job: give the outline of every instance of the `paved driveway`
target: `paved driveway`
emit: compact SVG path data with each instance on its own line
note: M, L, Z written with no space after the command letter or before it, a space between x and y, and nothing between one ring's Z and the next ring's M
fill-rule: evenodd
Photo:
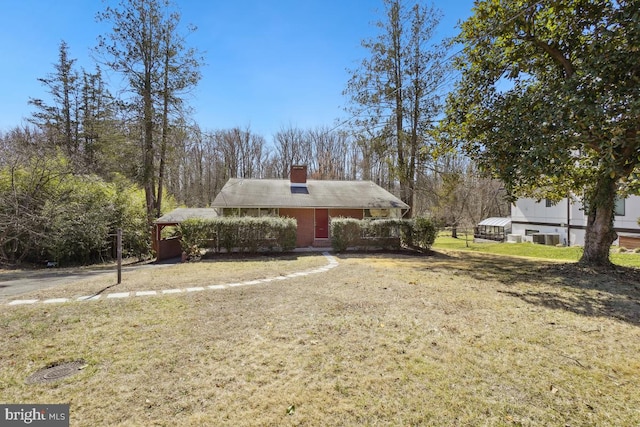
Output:
M57 268L37 270L23 270L7 271L0 274L0 300L38 290L71 283L88 278L104 275L113 275L115 281L117 277L117 271L115 266L107 267L67 268L57 269ZM160 263L148 263L123 266L123 272L136 269L149 268L156 268L163 266L172 264L178 261L178 259Z

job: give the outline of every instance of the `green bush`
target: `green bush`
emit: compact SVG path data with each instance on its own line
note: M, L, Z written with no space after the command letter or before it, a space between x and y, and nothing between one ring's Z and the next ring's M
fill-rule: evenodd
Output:
M423 250L429 250L434 242L438 232L437 227L431 219L423 217L420 217L413 219L412 236L412 243L414 246Z
M332 248L336 251L339 252L345 251L348 247L358 246L360 243L362 233L361 226L361 220L349 218L336 217L338 218L332 218L330 228Z
M360 220L352 218L332 218L331 223L331 240L333 249L338 252L344 251L350 247L364 249L378 248L387 249L399 249L402 242L402 229L406 227L406 221L398 219Z
M151 249L151 235L147 221L146 208L146 200L144 190L124 177L117 175L112 183L115 192L113 201L115 210L110 232L114 234L118 227L122 229L123 249L123 257L135 257L142 259L150 255ZM172 209L171 205L166 207L168 210Z
M349 248L356 248L363 249L380 248L388 250L400 249L402 245L423 250L429 250L437 234L437 229L432 221L426 218L418 218L409 220L399 219L384 219L372 220L366 219L360 220L352 218L331 218L331 236L332 248L339 253Z
M60 264L85 264L109 259L116 254L111 250L117 228L123 228L124 256L142 256L150 254L150 234L146 218L144 192L125 178L117 177L110 183L94 175L78 175L71 172L66 158L59 154L36 156L16 160L13 164L0 167L0 261L9 263L54 261Z
M56 200L47 200L43 207L43 214L50 219L40 244L47 258L62 264L84 264L99 261L108 249L109 236L114 215L114 192L112 187L97 177L82 177L70 176L56 187L61 197Z
M295 248L297 227L296 219L269 217L221 217L208 220L191 219L183 222L179 227L182 249L189 258L197 257L205 249L211 249L215 252L219 252L223 249L229 253L235 250L242 252L255 253L262 250L277 251L289 251Z

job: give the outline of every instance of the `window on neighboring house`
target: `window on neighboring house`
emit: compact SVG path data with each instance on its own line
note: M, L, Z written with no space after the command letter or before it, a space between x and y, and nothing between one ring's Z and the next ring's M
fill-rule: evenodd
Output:
M625 200L624 198L616 197L615 202L614 208L614 212L615 216L625 216Z

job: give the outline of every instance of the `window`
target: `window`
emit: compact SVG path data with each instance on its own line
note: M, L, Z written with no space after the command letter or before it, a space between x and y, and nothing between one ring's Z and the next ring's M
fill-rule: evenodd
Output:
M390 217L390 209L384 209L380 208L382 209L365 209L364 212L364 217L367 218L386 218Z
M553 206L553 202L549 199L545 199L545 207L547 207L548 208Z
M292 186L291 189L291 194L309 194L308 188L306 187L296 187Z
M529 236L540 233L539 232L539 230L526 229L525 231L525 235L528 236Z
M257 208L243 208L241 209L240 210L240 216L258 217L259 215L259 209Z
M223 208L223 216L227 217L228 216L239 216L240 214L240 210L237 208Z
M259 209L260 213L260 216L265 217L263 216L276 217L278 216L278 209L276 208L261 208Z
M623 198L616 197L615 202L614 208L614 212L615 216L625 216L625 199Z

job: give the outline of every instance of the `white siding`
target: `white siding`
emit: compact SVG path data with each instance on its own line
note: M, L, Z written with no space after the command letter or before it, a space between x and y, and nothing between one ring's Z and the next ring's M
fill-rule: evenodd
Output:
M549 207L544 199L539 202L533 199L524 198L519 200L511 207L512 229L512 234L526 235L527 230L536 230L541 233L556 233L560 235L560 242L565 244L584 245L584 230L587 220L584 214L582 203L576 199L571 199L568 210L566 198ZM640 227L637 222L640 215L640 196L631 196L625 200L624 216L615 216L614 225L619 235L630 236L640 236ZM570 224L570 232L567 236L568 224ZM531 241L531 237L523 239Z

